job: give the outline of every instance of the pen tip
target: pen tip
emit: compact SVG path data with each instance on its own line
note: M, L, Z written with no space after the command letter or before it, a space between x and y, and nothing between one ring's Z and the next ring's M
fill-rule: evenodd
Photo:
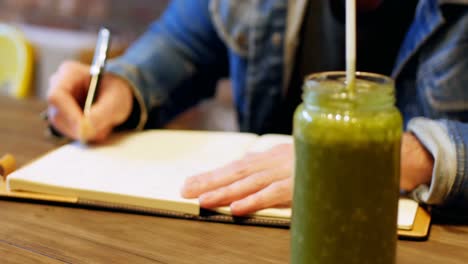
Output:
M79 128L79 133L78 138L79 136L79 141L84 144L87 144L89 140L93 138L95 134L95 130L88 118L85 117L81 120Z

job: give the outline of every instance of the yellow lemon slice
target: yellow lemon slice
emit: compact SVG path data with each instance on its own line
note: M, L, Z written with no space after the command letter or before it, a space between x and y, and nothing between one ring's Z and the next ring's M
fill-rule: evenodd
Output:
M4 24L0 24L0 93L4 94L8 94L18 98L24 98L31 94L32 89L31 85L33 64L33 54L31 46L20 31L11 26Z

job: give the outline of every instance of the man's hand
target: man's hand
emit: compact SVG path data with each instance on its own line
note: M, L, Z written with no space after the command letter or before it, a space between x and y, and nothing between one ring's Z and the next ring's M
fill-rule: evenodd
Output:
M89 120L83 118L83 114L82 107L86 98L90 80L89 66L76 62L66 62L61 65L57 71L50 79L50 85L48 93L48 119L51 124L64 135L70 138L83 140L81 130L84 121L89 128L85 140L94 141L100 141L106 138L114 127L124 122L130 114L132 108L133 98L130 86L122 79L116 76L108 74L103 75L97 94L96 101L91 108Z
M182 190L182 196L186 198L199 198L201 206L205 208L210 208L227 205L230 205L233 215L243 215L254 212L258 210L270 207L290 207L292 198L292 177L294 158L294 153L292 144L281 144L265 152L248 154L242 159L210 172L205 173L191 177L187 179Z
M262 153L249 154L242 159L210 172L194 176L187 179L182 190L182 196L186 198L199 198L202 207L207 208L230 205L233 215L243 215L270 207L291 206L292 198L294 155L293 146L289 144L282 144ZM413 134L405 132L402 139L401 158L401 175L400 188L409 191L421 184L430 183L432 174L433 158L425 148Z

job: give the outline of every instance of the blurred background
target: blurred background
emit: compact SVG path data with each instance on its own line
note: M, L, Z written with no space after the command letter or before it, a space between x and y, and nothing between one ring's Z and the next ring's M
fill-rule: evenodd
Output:
M0 20L44 27L59 29L94 33L102 25L109 26L116 33L125 38L133 38L143 31L147 25L161 14L166 6L169 0L0 0Z
M49 78L63 61L72 59L87 63L91 62L95 46L98 29L102 26L108 27L113 34L110 57L118 56L142 33L146 30L150 23L160 17L170 0L0 0L0 23L18 28L32 48L33 57L32 74L29 96L45 100L47 93ZM232 104L232 96L230 88L230 84L226 79L219 83L216 97L212 100L206 100L180 116L175 121L168 125L169 128L180 129L191 127L201 129L226 130L230 131L238 129ZM0 41L0 57L0 71L8 71L13 68L11 62L6 59L9 55ZM0 75L0 94L9 93L7 89Z
M44 99L47 88L48 79L62 61L66 59L76 59L88 63L92 58L97 32L100 27L104 25L111 29L113 37L111 56L115 56L119 54L140 34L147 28L150 23L161 15L170 0L0 0L0 23L12 24L19 28L32 45L35 60L34 65L34 95Z

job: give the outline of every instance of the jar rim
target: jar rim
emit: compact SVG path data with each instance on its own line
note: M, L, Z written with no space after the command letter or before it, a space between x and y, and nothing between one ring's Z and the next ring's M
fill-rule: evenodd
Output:
M390 77L389 76L377 73L368 72L362 71L356 71L356 78L363 77L372 78L376 80L381 80L381 84L382 83L394 84L394 80ZM304 81L305 82L308 80L316 79L320 79L321 77L338 76L346 77L346 71L325 71L323 72L312 73L310 74L305 76Z
M327 72L321 72L308 75L304 80L302 97L303 101L307 107L318 107L316 106L346 110L376 110L393 106L395 102L395 91L394 82L392 78L381 74L365 72L356 72L356 88L354 92L350 93L346 81L346 72L342 71L329 71Z

